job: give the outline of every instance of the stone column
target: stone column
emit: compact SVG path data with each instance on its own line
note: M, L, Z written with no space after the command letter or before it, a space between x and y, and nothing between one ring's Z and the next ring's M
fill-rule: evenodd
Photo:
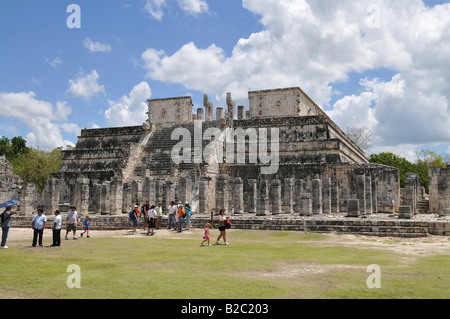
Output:
M73 205L76 206L78 212L82 214L87 214L89 209L89 184L90 180L87 178L78 178L76 181L75 189L75 193L73 197Z
M331 212L332 214L339 213L339 187L338 182L337 180L333 180L331 186Z
M348 201L348 210L347 217L356 217L360 216L360 212L359 201L358 199L352 199Z
M123 194L123 184L121 178L117 177L113 177L112 179L111 177L110 190L110 210L111 208L110 214L113 215L119 215L128 212L122 210Z
M287 178L283 180L282 195L282 210L284 213L291 214L294 212L293 209L293 204L294 200L293 196L294 186L294 180L291 178Z
M331 214L331 178L323 178L322 181L323 185L322 190L322 196L323 210L323 214Z
M244 106L240 105L238 107L238 120L244 120Z
M271 209L273 215L276 215L281 213L282 212L281 207L281 185L280 181L281 180L275 179L271 181L270 189L270 193Z
M365 215L366 213L366 194L365 179L365 175L358 175L355 177L356 183L356 199L358 199L359 203L360 214Z
M92 198L90 206L90 210L94 213L97 214L101 214L102 210L101 209L101 203L100 199L101 197L102 185L97 183L93 183L92 186L91 194Z
M199 120L203 121L205 120L204 116L204 112L203 108L198 108L197 111L197 115L196 119Z
M171 181L166 181L165 186L165 194L164 203L166 207L170 206L170 204L173 200L174 201L176 202L175 193L175 184Z
M253 179L249 179L248 182L249 186L248 199L248 208L247 206L248 213L252 213L250 214L256 213L257 209L257 195L258 191L257 186L257 180Z
M123 184L122 193L122 212L129 212L134 208L135 204L135 202L133 202L132 193L132 182L127 182Z
M192 183L191 179L187 178L180 178L178 185L179 200L180 200L183 205L187 200L192 206Z
M21 186L19 199L20 203L20 216L31 216L34 211L36 211L37 207L37 188L34 184L30 183L25 183L25 182L21 184ZM45 213L48 215L54 211Z
M258 185L257 200L257 213L256 211L257 216L265 216L269 214L269 192L268 181L263 179L263 180L259 181Z
M219 107L216 110L216 120L222 119L224 115L224 111L223 108Z
M106 181L101 184L100 204L100 213L103 215L108 215L111 213L110 202L111 182L107 181Z
M209 213L212 207L209 207L209 202L208 198L209 194L209 180L205 178L202 178L199 183L199 213Z
M322 188L322 181L319 179L314 179L312 182L312 202L313 214L322 214L323 212Z
M240 177L236 177L234 181L234 186L233 191L234 197L233 195L234 207L234 213L237 214L241 214L244 212L243 199L243 182L241 178Z
M376 177L373 177L371 182L372 188L372 211L373 213L377 213L378 212L377 199L377 186L378 188Z
M299 198L299 207L300 215L305 216L309 216L313 214L312 202L311 195L310 193L300 193Z
M146 199L143 198L143 185L141 181L133 181L132 183L131 190L132 200L133 204L139 203L139 207L140 207L144 204Z
M229 193L228 185L229 187L228 175L224 174L219 174L216 181L216 210L218 213L221 209L225 209L227 213L229 208L228 203L228 197Z
M301 179L297 179L296 181L295 179L294 193L293 197L294 197L295 204L294 209L294 213L300 215L301 213L301 206L300 204L301 200L301 196L300 196L304 191L305 185L305 181Z
M372 185L371 178L370 176L366 176L365 179L365 192L366 210L366 214L372 214Z
M405 206L410 206L411 208L411 213L416 215L417 211L417 175L413 173L406 173L405 176L405 191L404 200Z

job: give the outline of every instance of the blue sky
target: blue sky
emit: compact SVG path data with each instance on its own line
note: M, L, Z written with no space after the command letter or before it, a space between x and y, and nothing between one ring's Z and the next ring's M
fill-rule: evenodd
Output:
M252 90L299 86L343 128L365 126L372 130L374 142L370 152L390 151L414 160L414 151L427 148L442 154L450 151L450 6L447 1L428 1L412 0L407 2L375 1L292 0L169 0L109 1L1 0L0 5L0 136L24 136L30 145L48 149L67 144L75 144L81 128L139 125L145 121L146 99L191 95L196 108L202 106L204 94L208 94L215 107L225 106L226 92L231 92L237 104L248 105L246 93ZM81 28L69 28L66 21L72 13L66 10L71 3L80 7Z

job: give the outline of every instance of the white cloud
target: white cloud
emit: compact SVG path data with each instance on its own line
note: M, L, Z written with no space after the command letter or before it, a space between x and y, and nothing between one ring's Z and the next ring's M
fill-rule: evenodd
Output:
M83 98L88 101L92 98L100 94L105 95L105 90L104 86L98 83L99 76L96 70L92 70L91 74L84 75L86 74L80 74L80 76L74 80L69 80L69 88L67 92L73 97L78 98Z
M28 145L40 148L44 150L50 150L60 146L73 145L73 143L64 139L61 133L61 129L72 127L70 132L74 132L73 128L75 124L66 123L60 124L57 122L67 121L67 115L71 113L71 109L65 101L58 101L55 107L49 102L36 99L36 94L33 92L28 92L10 93L0 92L0 113L5 117L17 119L29 128L30 131L26 137Z
M144 10L148 12L154 19L161 21L164 14L163 12L163 8L166 4L166 0L146 0Z
M106 43L94 42L88 38L85 38L85 39L83 43L84 47L91 53L99 52L104 53L108 53L112 51L112 47L108 44Z
M209 11L208 10L208 5L206 1L204 0L178 0L179 5L181 9L187 13L192 14L197 14L201 13Z
M147 82L142 82L132 88L128 96L123 96L117 101L108 100L109 105L109 109L105 111L105 115L106 121L109 126L126 126L141 125L147 116L146 113L148 109L146 101L151 97L151 89Z
M252 90L299 86L318 104L331 109L329 113L340 126L357 126L363 124L374 130L374 147L402 145L422 145L428 143L449 143L450 134L450 3L430 8L425 6L421 0L411 0L407 4L385 0L344 1L322 0L315 1L299 0L243 0L243 7L260 16L263 30L237 42L231 55L227 57L221 48L213 44L206 48L199 48L192 42L184 45L171 56L156 48L148 48L141 56L148 78L169 83L179 83L190 89L216 96L223 101L227 92L232 92L234 99L246 99L248 91ZM348 81L350 73L368 72L378 69L387 69L396 74L391 80L384 81L372 78L361 79L360 85L364 90L342 98L331 106L330 100L336 92L332 83ZM375 15L370 9L376 6Z
M56 57L52 60L44 59L46 62L54 68L57 68L61 63L62 65L62 60L58 57Z

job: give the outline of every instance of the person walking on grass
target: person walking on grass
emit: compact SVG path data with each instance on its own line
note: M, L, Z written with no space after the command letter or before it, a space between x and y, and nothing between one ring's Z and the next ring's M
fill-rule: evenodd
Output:
M220 232L215 244L218 245L220 244L219 241L222 237L225 245L229 245L229 244L226 239L226 224L227 218L225 215L225 209L221 209L219 214L219 218L218 229Z
M203 247L205 242L207 241L208 242L208 246L213 246L210 243L210 225L211 224L207 223L205 225L205 236L203 238L203 242L201 242L201 246Z
M17 214L17 212L12 212L12 206L7 206L5 210L1 215L2 236L0 249L7 249L6 242L11 224L11 216Z
M71 230L73 233L73 239L76 240L76 233L78 222L79 216L78 218L78 213L75 206L71 206L66 218L66 232L65 239L68 240L68 234Z
M156 226L157 215L154 204L153 204L147 214L148 222L147 235L153 236L154 234L154 230Z
M90 238L89 232L90 230L90 219L89 215L86 215L86 217L84 221L83 222L84 230L80 235L82 238L85 232L86 234L87 232L87 238Z
M32 220L32 228L34 232L33 234L33 238L32 247L36 247L37 243L39 243L39 246L43 246L43 231L44 231L47 220L46 216L42 213L45 212L41 209L39 209L37 215L36 214Z
M55 212L55 218L54 218L52 230L53 234L52 239L53 237L53 244L51 245L52 247L56 246L60 246L61 240L61 235L62 221L62 217L60 216L60 212L61 211L57 210Z

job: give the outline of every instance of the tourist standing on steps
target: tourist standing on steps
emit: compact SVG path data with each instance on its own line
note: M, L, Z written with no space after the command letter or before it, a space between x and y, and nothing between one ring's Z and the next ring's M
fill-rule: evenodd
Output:
M168 229L171 229L172 225L173 226L175 230L175 215L177 211L177 206L176 206L174 201L171 201L171 205L167 208L168 213L168 217L169 221Z
M62 217L60 216L60 212L61 211L57 210L55 212L55 218L54 218L52 230L53 234L53 244L50 246L60 246L61 240L61 235L62 221Z
M11 216L17 214L17 212L12 212L12 206L7 206L5 210L1 215L1 218L2 236L0 249L7 249L6 242L11 224Z
M32 220L32 228L34 232L33 235L33 240L32 245L34 248L39 240L39 246L43 246L43 233L47 220L45 215L43 214L43 210L39 208L37 215L36 214Z
M222 237L225 245L229 245L226 239L226 222L227 218L225 215L225 209L221 209L219 214L219 218L218 229L220 232L215 244L219 245L220 244L219 241Z
M78 222L78 214L75 206L71 206L66 218L66 232L65 239L68 240L68 234L71 230L73 233L73 239L76 240L76 233Z

